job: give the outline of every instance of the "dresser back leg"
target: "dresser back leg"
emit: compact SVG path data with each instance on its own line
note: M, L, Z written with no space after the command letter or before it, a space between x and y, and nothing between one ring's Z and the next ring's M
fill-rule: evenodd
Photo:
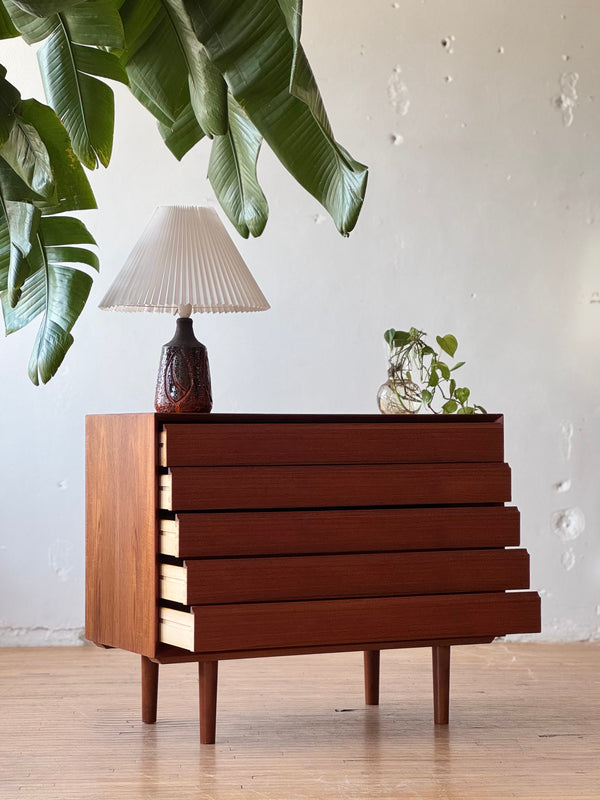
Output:
M450 671L450 646L433 646L432 651L433 675L434 718L435 724L448 724L449 720L449 693Z
M216 722L217 698L218 670L218 661L198 661L199 687L200 740L202 744L215 744Z
M151 724L156 722L157 713L158 680L159 668L159 664L152 661L145 656L141 656L141 676L142 698L142 722Z

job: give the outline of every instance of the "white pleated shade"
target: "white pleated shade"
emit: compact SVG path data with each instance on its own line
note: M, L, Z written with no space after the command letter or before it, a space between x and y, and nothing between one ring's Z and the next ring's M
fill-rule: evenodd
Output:
M266 310L270 307L214 209L209 207L173 206L161 206L156 208L145 230L127 259L125 264L99 305L103 309L122 311L173 312L190 304L193 312L238 312Z

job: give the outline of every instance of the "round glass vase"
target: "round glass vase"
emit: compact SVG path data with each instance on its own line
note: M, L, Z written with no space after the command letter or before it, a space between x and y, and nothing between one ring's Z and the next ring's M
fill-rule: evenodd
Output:
M385 383L380 386L377 395L377 402L379 410L382 414L413 414L418 413L422 405L422 401L419 386L412 381L407 379L389 378Z

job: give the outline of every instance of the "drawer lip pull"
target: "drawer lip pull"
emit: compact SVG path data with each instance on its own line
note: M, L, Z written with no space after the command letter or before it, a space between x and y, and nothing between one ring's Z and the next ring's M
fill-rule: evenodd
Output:
M474 419L465 424L465 420L451 419L441 420L442 424L434 424L424 418L409 421L405 424L394 419L377 418L373 421L315 421L308 424L291 419L284 424L266 421L261 423L241 422L198 425L194 423L165 422L159 436L160 460L161 466L194 466L326 464L347 463L363 464L477 462L502 462L504 458L503 433L503 420L501 416Z
M485 593L306 601L195 606L189 611L160 608L160 633L162 642L196 652L234 651L376 642L490 636L494 637L511 633L540 632L540 596L535 592L519 592Z
M520 513L514 506L457 506L433 508L373 508L296 510L203 512L182 512L173 519L159 520L160 553L178 558L225 557L360 552L493 548L518 546L520 542Z
M511 471L507 463L486 463L469 464L365 465L344 464L328 465L220 467L173 467L168 474L160 476L161 508L174 511L338 507L452 505L503 503L511 500Z
M165 563L160 565L160 598L185 605L272 602L368 597L425 595L529 589L529 555L525 549L481 549L483 550L426 551L253 557L228 559L187 559L182 566Z

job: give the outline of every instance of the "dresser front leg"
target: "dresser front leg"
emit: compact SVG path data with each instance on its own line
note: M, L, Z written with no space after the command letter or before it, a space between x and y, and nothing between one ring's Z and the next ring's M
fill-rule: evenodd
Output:
M141 660L141 676L142 698L142 722L150 724L156 723L157 713L158 680L159 668L159 664L152 661L148 658L142 655Z
M450 646L433 646L432 651L433 677L434 713L434 722L437 724L448 724L449 720L449 695L450 673Z
M379 705L380 671L380 650L368 650L364 652L364 673L365 695L365 703L368 705Z
M218 678L218 661L198 661L199 687L200 740L202 744L214 744L216 731L217 690Z

